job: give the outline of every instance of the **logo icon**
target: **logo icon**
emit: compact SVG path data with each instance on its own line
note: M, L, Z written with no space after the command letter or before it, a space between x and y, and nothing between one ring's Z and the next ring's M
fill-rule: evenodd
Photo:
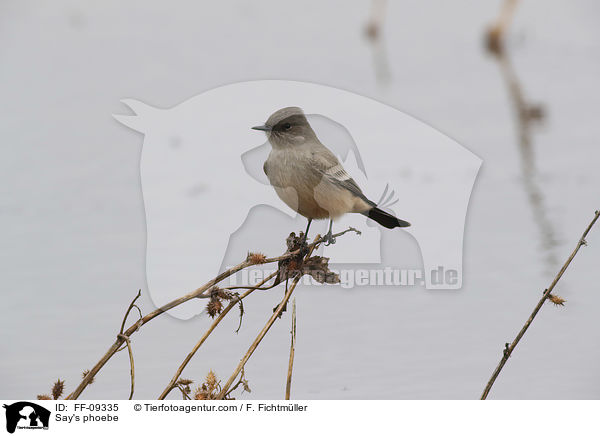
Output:
M9 433L14 433L16 429L48 429L51 412L45 408L34 403L23 401L8 405L4 404L6 419L6 428Z
M335 229L356 228L362 232L361 236L322 248L318 254L331 258L346 287L378 285L399 285L423 287L427 289L461 289L463 238L469 201L482 160L452 139L424 123L398 110L369 98L334 88L308 83L268 80L237 83L210 90L169 109L156 108L132 99L122 100L134 114L114 116L118 121L144 135L140 161L140 172L147 230L146 275L149 293L157 307L164 304L245 258L249 251L274 254L284 249L282 242L292 231L297 233L307 228L307 219L285 204L277 195L264 171L272 146L265 137L250 128L262 122L277 109L292 106L301 107L319 140L330 150L367 197L389 213L410 222L412 226L399 231L388 231L359 213L345 214L335 222ZM187 319L201 312L206 304L199 299L170 313L175 317ZM327 233L327 219L311 224L311 236ZM363 270L368 272L368 282L362 282Z

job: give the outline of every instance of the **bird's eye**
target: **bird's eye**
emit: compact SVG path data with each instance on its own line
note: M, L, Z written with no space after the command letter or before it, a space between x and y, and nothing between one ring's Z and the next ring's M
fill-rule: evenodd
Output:
M283 130L287 130L291 129L291 125L290 123L286 123L282 125Z

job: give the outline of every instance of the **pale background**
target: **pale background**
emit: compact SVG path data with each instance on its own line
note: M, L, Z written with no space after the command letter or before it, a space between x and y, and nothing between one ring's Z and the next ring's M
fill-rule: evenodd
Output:
M478 398L506 343L513 338L600 204L598 89L600 34L597 24L599 5L592 1L522 1L508 35L509 68L484 51L483 33L499 11L499 2L390 2L378 49L363 36L371 5L367 2L308 2L292 11L278 2L223 2L206 7L193 2L107 2L82 6L79 2L3 2L0 6L0 130L2 157L0 161L0 279L3 301L0 320L4 350L0 364L0 398L30 398L49 391L55 378L65 379L68 392L79 382L81 371L91 367L112 343L126 306L139 288L145 292L145 224L139 170L142 137L116 122L110 114L125 112L120 100L129 96L159 107L170 107L213 87L255 79L289 79L330 85L379 100L416 117L464 145L484 160L473 192L465 230L464 286L459 292L385 288L359 292L332 287L298 290L298 335L292 397L308 399L435 398ZM497 381L490 398L600 398L598 330L600 231L595 230L556 291L568 300L565 307L545 306ZM136 398L156 398L208 323L204 316L187 322L162 316L133 337L136 366ZM242 330L236 336L237 316L222 324L183 374L199 381L210 368L226 379L281 296L281 289L249 299ZM289 343L289 313L276 324L245 369L253 392L240 398L283 398ZM530 128L536 171L520 151L514 105L505 80L512 67L526 101L543 104L545 119ZM103 370L81 398L125 398L130 390L127 353L120 353ZM147 313L153 306L145 293L141 308Z

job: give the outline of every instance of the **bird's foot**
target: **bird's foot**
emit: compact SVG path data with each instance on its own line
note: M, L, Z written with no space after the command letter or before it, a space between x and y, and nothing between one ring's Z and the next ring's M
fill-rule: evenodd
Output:
M329 230L329 231L323 238L324 243L325 241L325 246L328 246L336 243L336 238L334 238L331 230Z

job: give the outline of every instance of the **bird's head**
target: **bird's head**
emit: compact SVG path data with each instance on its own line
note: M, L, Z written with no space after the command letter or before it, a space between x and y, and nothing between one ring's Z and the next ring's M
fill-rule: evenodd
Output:
M251 129L264 131L273 147L281 148L301 145L308 141L316 140L316 136L301 108L295 107L288 107L279 110L272 114L264 125L253 127Z

